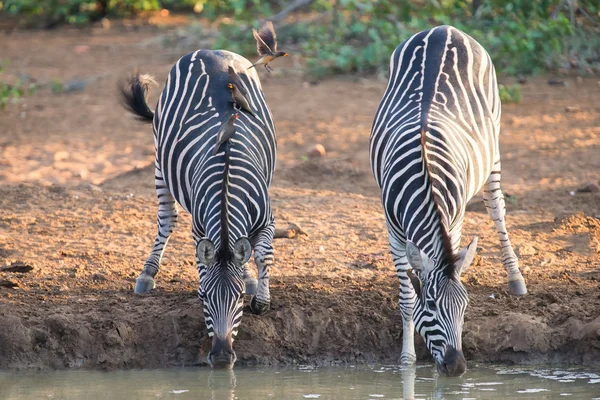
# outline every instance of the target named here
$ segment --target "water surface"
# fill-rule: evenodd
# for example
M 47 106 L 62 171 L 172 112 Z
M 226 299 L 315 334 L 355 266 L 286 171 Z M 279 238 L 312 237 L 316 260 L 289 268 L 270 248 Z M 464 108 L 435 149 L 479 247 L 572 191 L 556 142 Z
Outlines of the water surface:
M 199 368 L 121 371 L 109 372 L 78 370 L 50 372 L 0 372 L 0 399 L 6 400 L 39 399 L 161 399 L 313 399 L 329 400 L 430 399 L 565 399 L 600 399 L 600 370 L 572 368 L 526 368 L 485 366 L 472 364 L 466 374 L 459 378 L 440 378 L 432 365 L 422 365 L 406 369 L 394 366 L 357 367 L 240 368 L 230 371 Z

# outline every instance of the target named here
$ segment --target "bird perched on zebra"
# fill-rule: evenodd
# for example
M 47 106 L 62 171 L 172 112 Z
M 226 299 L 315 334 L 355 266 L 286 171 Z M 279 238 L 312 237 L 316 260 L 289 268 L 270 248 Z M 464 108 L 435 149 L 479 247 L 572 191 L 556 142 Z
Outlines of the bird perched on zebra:
M 251 285 L 258 286 L 250 304 L 250 310 L 257 314 L 264 313 L 270 306 L 269 272 L 274 261 L 272 245 L 274 222 L 268 191 L 275 167 L 276 139 L 272 116 L 265 100 L 257 73 L 253 70 L 246 72 L 251 63 L 239 55 L 226 51 L 198 50 L 179 59 L 170 72 L 155 111 L 148 107 L 146 99 L 149 77 L 137 74 L 121 91 L 122 103 L 141 120 L 152 122 L 156 149 L 155 180 L 158 199 L 158 232 L 151 252 L 135 284 L 135 293 L 146 293 L 155 287 L 155 279 L 165 247 L 178 219 L 177 203 L 192 215 L 192 230 L 196 251 L 196 262 L 200 279 L 198 294 L 202 300 L 206 327 L 213 344 L 207 360 L 212 366 L 232 367 L 236 360 L 232 344 L 242 317 L 244 291 Z M 254 112 L 254 117 L 236 111 L 231 101 L 229 67 L 239 74 L 237 83 Z M 246 265 L 253 251 L 258 271 L 258 283 L 246 273 Z
M 454 376 L 462 374 L 466 369 L 461 337 L 468 294 L 459 277 L 472 262 L 476 253 L 477 237 L 461 250 L 459 245 L 467 202 L 484 186 L 483 198 L 490 217 L 494 222 L 502 247 L 502 261 L 508 275 L 508 290 L 514 295 L 525 295 L 527 289 L 506 230 L 504 198 L 500 186 L 501 167 L 499 145 L 500 117 L 501 107 L 494 67 L 489 56 L 482 46 L 464 32 L 449 26 L 440 26 L 414 35 L 398 46 L 391 56 L 388 84 L 374 119 L 370 140 L 370 160 L 375 179 L 381 190 L 391 252 L 400 283 L 399 304 L 403 321 L 403 345 L 401 361 L 408 365 L 416 360 L 413 333 L 415 328 L 425 340 L 441 374 Z
M 278 57 L 288 56 L 287 52 L 277 50 L 276 34 L 273 25 L 271 21 L 267 21 L 260 29 L 259 31 L 253 30 L 253 35 L 257 43 L 257 52 L 260 58 L 251 66 L 249 68 L 255 67 L 257 65 L 263 65 L 268 72 L 272 72 L 272 68 L 268 64 Z
M 251 108 L 247 98 L 246 99 L 247 93 L 244 88 L 243 90 L 243 85 L 239 76 L 231 66 L 228 67 L 229 81 L 227 88 L 231 91 L 232 95 L 232 102 L 235 108 L 239 110 L 243 110 L 251 115 L 256 118 L 256 116 Z
M 223 143 L 227 142 L 236 132 L 235 121 L 238 117 L 237 113 L 232 114 L 224 124 L 222 124 L 217 134 L 217 142 L 213 149 L 213 155 L 217 155 L 219 152 Z

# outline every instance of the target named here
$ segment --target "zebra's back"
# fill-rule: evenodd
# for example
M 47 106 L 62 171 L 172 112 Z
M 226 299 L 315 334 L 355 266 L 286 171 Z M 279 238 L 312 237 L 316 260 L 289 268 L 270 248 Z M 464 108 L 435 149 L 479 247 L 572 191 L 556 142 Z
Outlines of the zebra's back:
M 233 204 L 232 210 L 248 209 L 251 220 L 244 223 L 250 228 L 265 224 L 270 217 L 267 189 L 271 182 L 275 166 L 276 140 L 272 117 L 263 95 L 258 77 L 255 70 L 246 70 L 252 64 L 242 56 L 226 51 L 199 50 L 182 57 L 172 68 L 157 106 L 154 121 L 154 133 L 156 149 L 156 163 L 169 190 L 180 205 L 194 216 L 194 225 L 204 232 L 208 220 L 218 215 L 220 206 L 216 206 L 222 186 L 225 159 L 223 153 L 213 154 L 219 129 L 232 113 L 231 92 L 226 88 L 229 81 L 227 68 L 231 65 L 237 71 L 248 94 L 248 99 L 258 118 L 240 112 L 235 124 L 236 134 L 230 139 L 231 155 L 229 161 L 230 201 L 238 204 Z M 248 235 L 252 232 L 233 232 L 238 236 Z M 214 236 L 218 243 L 216 232 Z
M 388 204 L 388 212 L 408 209 L 412 203 L 427 204 L 433 195 L 443 214 L 448 217 L 447 227 L 463 216 L 465 204 L 480 188 L 489 176 L 494 160 L 498 153 L 498 142 L 500 107 L 494 68 L 487 52 L 473 39 L 456 28 L 441 26 L 415 35 L 397 47 L 390 60 L 389 82 L 375 118 L 371 135 L 371 163 L 375 178 L 383 193 L 393 204 Z M 400 216 L 394 223 L 405 231 L 411 223 Z M 425 214 L 431 211 L 424 208 L 411 214 L 418 221 L 420 212 Z

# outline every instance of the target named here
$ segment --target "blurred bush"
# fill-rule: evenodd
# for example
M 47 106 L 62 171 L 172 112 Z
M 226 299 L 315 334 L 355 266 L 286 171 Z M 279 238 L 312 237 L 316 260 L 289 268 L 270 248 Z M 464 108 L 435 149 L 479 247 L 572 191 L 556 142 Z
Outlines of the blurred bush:
M 104 0 L 5 0 L 0 5 L 7 13 L 43 21 L 49 26 L 61 23 L 84 24 L 105 16 L 123 16 L 164 8 L 195 13 L 211 21 L 218 22 L 219 35 L 215 36 L 214 48 L 225 48 L 244 54 L 253 54 L 255 46 L 249 29 L 258 26 L 261 20 L 275 18 L 281 48 L 288 46 L 296 49 L 305 58 L 309 74 L 315 77 L 341 73 L 387 73 L 389 56 L 397 45 L 414 33 L 441 24 L 453 25 L 471 35 L 487 49 L 499 71 L 511 75 L 525 75 L 556 68 L 575 69 L 589 73 L 600 71 L 600 2 L 595 0 L 385 0 Z M 275 14 L 283 10 L 291 11 L 284 16 Z
M 308 40 L 304 42 L 302 49 L 313 75 L 354 72 L 386 72 L 390 54 L 397 45 L 414 33 L 441 24 L 452 25 L 468 33 L 481 43 L 491 55 L 498 70 L 511 75 L 530 74 L 554 68 L 566 68 L 577 67 L 587 70 L 600 64 L 600 32 L 599 3 L 593 0 L 575 2 L 560 0 L 482 0 L 478 1 L 456 0 L 431 0 L 407 2 L 382 1 L 374 2 L 363 2 L 355 0 L 340 0 L 334 4 L 326 1 L 315 2 L 315 9 L 320 4 L 323 10 L 328 10 L 320 24 L 311 24 L 306 27 Z M 579 6 L 576 10 L 568 9 L 575 4 Z
M 600 3 L 596 0 L 419 0 L 405 1 L 381 0 L 314 0 L 277 26 L 281 48 L 296 44 L 307 63 L 308 73 L 316 78 L 339 73 L 369 73 L 386 74 L 390 55 L 398 44 L 416 32 L 441 24 L 452 25 L 468 33 L 481 43 L 491 55 L 498 72 L 510 75 L 527 75 L 558 68 L 573 69 L 586 73 L 600 72 Z M 214 46 L 248 54 L 253 53 L 253 42 L 249 34 L 250 26 L 257 26 L 257 16 L 267 19 L 284 6 L 262 1 L 260 8 L 251 0 L 238 0 L 222 6 L 210 0 L 204 0 L 211 7 L 210 18 L 224 14 L 235 15 L 220 25 L 220 34 Z
M 36 26 L 51 27 L 65 23 L 75 25 L 83 25 L 109 15 L 116 16 L 131 16 L 143 11 L 152 11 L 160 9 L 163 1 L 155 0 L 4 0 L 1 4 L 3 11 L 11 15 L 17 15 L 23 17 L 28 24 Z M 194 4 L 187 1 L 178 1 L 172 0 L 163 3 L 185 3 Z
M 18 103 L 24 96 L 34 94 L 37 90 L 37 85 L 33 82 L 28 83 L 20 79 L 17 79 L 10 83 L 0 80 L 0 110 L 4 109 L 8 103 Z M 4 62 L 0 59 L 0 75 L 4 69 Z

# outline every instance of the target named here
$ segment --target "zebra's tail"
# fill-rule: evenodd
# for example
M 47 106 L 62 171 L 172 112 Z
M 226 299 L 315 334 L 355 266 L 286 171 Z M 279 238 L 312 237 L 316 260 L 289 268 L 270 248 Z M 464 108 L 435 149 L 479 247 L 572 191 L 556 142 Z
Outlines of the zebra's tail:
M 154 111 L 150 109 L 147 103 L 147 95 L 149 84 L 157 84 L 152 75 L 136 73 L 125 83 L 119 85 L 119 98 L 122 106 L 130 112 L 135 115 L 136 119 L 143 122 L 152 122 L 154 117 Z

